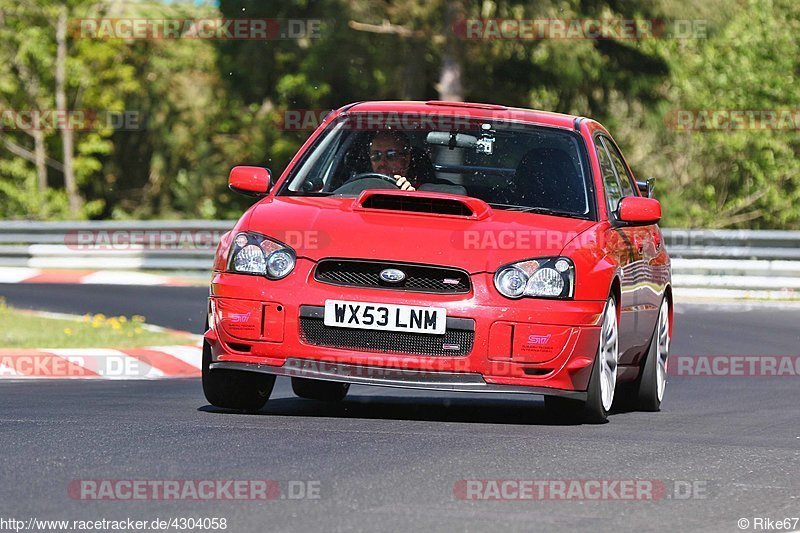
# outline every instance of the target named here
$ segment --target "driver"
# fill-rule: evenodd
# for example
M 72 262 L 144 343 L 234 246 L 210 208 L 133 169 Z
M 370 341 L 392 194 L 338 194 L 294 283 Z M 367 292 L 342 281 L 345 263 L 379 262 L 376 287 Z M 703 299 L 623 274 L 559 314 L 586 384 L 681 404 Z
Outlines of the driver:
M 370 143 L 369 156 L 372 168 L 374 172 L 394 177 L 398 187 L 402 190 L 415 191 L 419 184 L 419 179 L 410 172 L 411 160 L 411 147 L 409 139 L 404 133 L 397 131 L 383 131 L 376 134 Z

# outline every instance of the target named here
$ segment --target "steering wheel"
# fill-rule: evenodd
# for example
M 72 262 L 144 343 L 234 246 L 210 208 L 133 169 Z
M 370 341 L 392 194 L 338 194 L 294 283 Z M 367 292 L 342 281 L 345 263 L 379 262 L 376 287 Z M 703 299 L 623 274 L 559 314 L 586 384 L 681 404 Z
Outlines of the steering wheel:
M 400 187 L 398 186 L 394 177 L 385 174 L 374 172 L 366 172 L 354 176 L 346 182 L 347 184 L 352 183 L 359 180 L 366 179 L 380 179 L 385 181 L 393 185 L 399 189 Z

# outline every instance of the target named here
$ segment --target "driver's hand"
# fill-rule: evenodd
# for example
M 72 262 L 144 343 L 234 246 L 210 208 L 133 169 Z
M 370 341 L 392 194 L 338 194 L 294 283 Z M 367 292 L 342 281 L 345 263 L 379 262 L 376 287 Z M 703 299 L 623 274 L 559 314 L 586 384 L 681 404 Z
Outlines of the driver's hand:
M 392 176 L 395 178 L 397 186 L 402 190 L 414 191 L 417 189 L 412 186 L 410 182 L 404 177 L 399 175 Z

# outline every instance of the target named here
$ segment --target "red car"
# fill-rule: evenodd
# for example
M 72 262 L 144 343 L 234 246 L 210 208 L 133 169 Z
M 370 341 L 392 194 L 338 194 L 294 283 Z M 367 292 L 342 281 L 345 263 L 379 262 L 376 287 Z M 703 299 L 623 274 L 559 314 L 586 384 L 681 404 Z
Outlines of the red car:
M 275 182 L 264 167 L 236 167 L 230 172 L 230 189 L 260 198 L 220 241 L 215 258 L 204 341 L 203 386 L 207 401 L 218 407 L 252 411 L 264 407 L 278 375 L 291 377 L 294 392 L 301 397 L 326 401 L 342 401 L 351 383 L 446 391 L 544 394 L 547 407 L 594 422 L 605 421 L 615 402 L 643 410 L 658 410 L 663 397 L 673 315 L 670 262 L 659 227 L 660 203 L 651 198 L 652 182 L 637 182 L 608 131 L 592 119 L 495 105 L 432 101 L 428 102 L 366 102 L 345 106 L 326 117 Z

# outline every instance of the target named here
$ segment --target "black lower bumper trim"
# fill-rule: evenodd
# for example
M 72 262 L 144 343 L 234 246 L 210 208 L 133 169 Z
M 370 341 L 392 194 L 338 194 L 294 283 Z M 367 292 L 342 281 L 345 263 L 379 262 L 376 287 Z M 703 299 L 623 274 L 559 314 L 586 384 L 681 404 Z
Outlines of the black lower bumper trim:
M 367 385 L 456 392 L 513 393 L 558 396 L 579 400 L 586 400 L 586 392 L 547 388 L 491 384 L 486 382 L 480 374 L 401 369 L 327 362 L 296 358 L 288 358 L 282 366 L 261 365 L 252 363 L 228 362 L 215 362 L 209 367 L 213 370 L 234 370 L 263 373 L 282 376 L 307 378 Z

